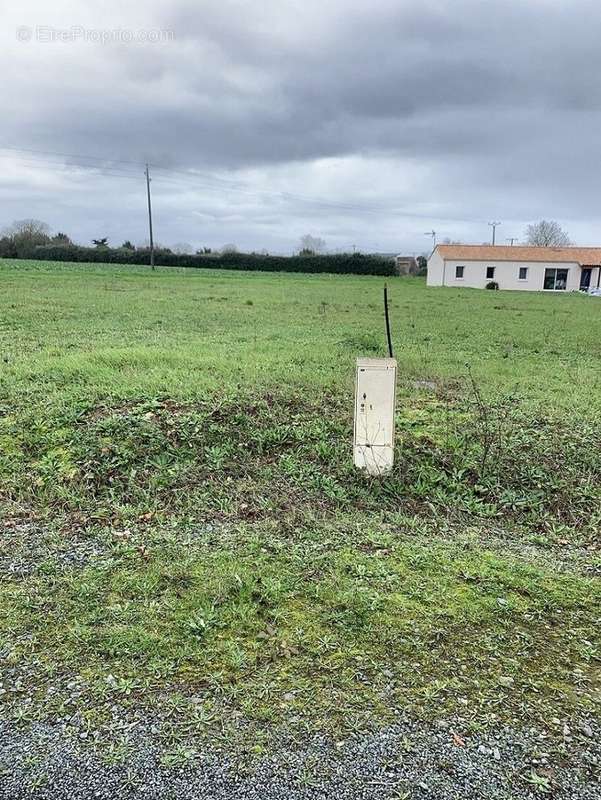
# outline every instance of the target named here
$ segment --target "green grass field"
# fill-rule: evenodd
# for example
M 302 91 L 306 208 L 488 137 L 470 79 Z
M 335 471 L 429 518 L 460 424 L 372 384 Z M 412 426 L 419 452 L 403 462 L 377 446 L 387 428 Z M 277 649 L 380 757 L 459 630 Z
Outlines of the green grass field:
M 398 443 L 394 473 L 384 479 L 369 479 L 353 471 L 351 448 L 354 364 L 356 356 L 385 355 L 381 279 L 115 267 L 0 261 L 0 505 L 4 522 L 0 547 L 0 650 L 6 655 L 4 686 L 14 687 L 0 697 L 8 713 L 21 722 L 78 710 L 88 725 L 110 738 L 110 707 L 147 708 L 160 715 L 166 739 L 251 731 L 254 746 L 279 727 L 336 730 L 383 724 L 397 709 L 434 717 L 461 709 L 476 726 L 501 718 L 551 725 L 550 718 L 595 714 L 600 698 L 598 531 L 601 520 L 601 443 L 597 432 L 601 403 L 601 302 L 589 297 L 426 288 L 423 279 L 389 280 L 394 347 L 399 364 Z

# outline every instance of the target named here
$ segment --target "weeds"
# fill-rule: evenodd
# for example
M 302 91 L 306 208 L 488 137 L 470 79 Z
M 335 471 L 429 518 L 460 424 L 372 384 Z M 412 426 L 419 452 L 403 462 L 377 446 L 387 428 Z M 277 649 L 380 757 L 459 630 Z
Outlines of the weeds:
M 1 586 L 1 639 L 18 638 L 13 663 L 27 665 L 32 654 L 22 635 L 26 631 L 35 643 L 36 679 L 43 686 L 48 669 L 59 675 L 82 675 L 80 703 L 95 707 L 101 702 L 140 706 L 158 692 L 181 692 L 204 702 L 178 704 L 177 723 L 200 732 L 235 711 L 257 724 L 280 721 L 292 713 L 315 726 L 347 725 L 349 708 L 375 719 L 387 718 L 386 706 L 407 705 L 428 713 L 449 712 L 465 697 L 477 712 L 492 702 L 498 716 L 511 715 L 517 707 L 537 715 L 548 703 L 554 710 L 591 709 L 599 686 L 594 643 L 596 623 L 589 610 L 600 605 L 599 587 L 590 579 L 553 573 L 510 558 L 452 543 L 442 544 L 425 539 L 411 542 L 395 531 L 374 533 L 331 536 L 307 526 L 280 548 L 281 534 L 262 529 L 259 537 L 252 526 L 214 547 L 199 541 L 184 554 L 179 543 L 153 545 L 149 560 L 142 561 L 124 552 L 112 562 L 51 577 L 40 575 Z M 341 703 L 332 705 L 332 690 Z
M 395 283 L 392 326 L 400 365 L 396 463 L 391 475 L 373 480 L 352 468 L 352 373 L 355 354 L 384 354 L 380 320 L 364 296 L 381 288 L 372 279 L 288 276 L 285 293 L 279 276 L 161 273 L 155 277 L 114 269 L 19 264 L 18 274 L 0 264 L 7 281 L 1 347 L 11 355 L 0 371 L 0 506 L 4 513 L 0 553 L 0 651 L 6 655 L 0 701 L 9 716 L 24 725 L 48 715 L 80 720 L 85 735 L 110 724 L 112 708 L 154 711 L 170 742 L 164 766 L 192 761 L 196 753 L 179 736 L 236 736 L 245 725 L 255 735 L 282 722 L 306 730 L 337 727 L 352 731 L 391 719 L 399 707 L 426 717 L 460 710 L 475 726 L 493 718 L 541 722 L 558 714 L 593 714 L 599 695 L 597 544 L 601 515 L 601 445 L 594 422 L 600 401 L 595 358 L 599 342 L 597 312 L 577 298 L 516 296 L 509 308 L 487 294 L 427 292 L 419 281 Z M 111 289 L 111 281 L 132 281 L 126 302 Z M 109 758 L 127 759 L 127 743 L 118 737 Z M 51 317 L 39 303 L 41 293 L 53 307 Z
M 434 507 L 440 514 L 449 509 L 479 518 L 510 521 L 536 533 L 558 538 L 592 538 L 601 518 L 601 446 L 593 425 L 582 423 L 577 427 L 525 413 L 513 399 L 486 402 L 474 386 L 475 397 L 473 413 L 466 399 L 459 396 L 451 423 L 448 402 L 426 401 L 420 406 L 399 408 L 397 456 L 394 471 L 384 479 L 370 480 L 355 472 L 349 460 L 352 420 L 342 397 L 312 404 L 299 396 L 207 401 L 177 409 L 168 401 L 153 400 L 151 415 L 146 400 L 100 418 L 84 416 L 70 426 L 53 425 L 40 431 L 31 420 L 0 422 L 5 434 L 21 444 L 3 467 L 1 496 L 7 502 L 30 506 L 39 514 L 83 515 L 105 523 L 177 516 L 183 519 L 261 519 L 299 507 L 334 513 L 340 510 L 403 510 L 428 514 Z

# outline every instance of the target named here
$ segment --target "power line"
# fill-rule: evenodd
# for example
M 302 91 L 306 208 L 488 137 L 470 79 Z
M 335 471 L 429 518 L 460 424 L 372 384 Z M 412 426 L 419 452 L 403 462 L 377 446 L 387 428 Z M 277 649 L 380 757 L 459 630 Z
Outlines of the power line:
M 262 197 L 287 201 L 293 201 L 334 210 L 373 214 L 401 215 L 409 218 L 422 219 L 433 219 L 432 214 L 420 214 L 391 206 L 350 203 L 322 199 L 286 191 L 273 191 L 246 186 L 239 181 L 229 179 L 199 171 L 184 170 L 152 164 L 153 169 L 161 173 L 161 184 L 166 183 L 181 186 L 183 178 L 191 185 L 214 191 L 221 189 L 256 198 Z M 33 164 L 18 156 L 20 163 L 35 166 L 42 164 L 48 168 L 57 169 L 63 173 L 74 167 L 96 171 L 103 176 L 125 178 L 139 180 L 139 173 L 114 165 L 125 164 L 140 167 L 146 166 L 140 161 L 95 156 L 0 145 L 0 149 L 14 153 L 31 153 L 36 160 Z M 483 220 L 463 218 L 437 217 L 433 218 L 448 222 L 464 222 L 476 224 Z M 62 164 L 39 157 L 45 156 L 70 159 L 70 163 Z M 96 163 L 81 163 L 82 159 Z M 10 157 L 0 153 L 1 159 Z
M 137 174 L 115 170 L 111 170 L 89 165 L 75 164 L 66 165 L 37 159 L 39 160 L 30 161 L 18 156 L 18 163 L 26 166 L 39 167 L 41 165 L 47 168 L 54 168 L 54 170 L 62 173 L 73 172 L 73 167 L 88 170 L 92 169 L 99 172 L 102 175 L 117 177 L 134 178 L 139 181 L 139 173 Z M 1 153 L 0 153 L 0 158 L 15 158 Z
M 130 164 L 138 167 L 145 166 L 143 162 L 113 158 L 108 158 L 83 154 L 74 154 L 61 152 L 40 150 L 38 149 L 9 146 L 1 145 L 0 149 L 9 151 L 30 153 L 44 155 L 49 155 L 66 158 L 73 158 L 99 161 L 104 163 L 108 162 L 115 163 Z
M 161 181 L 181 185 L 183 176 L 194 183 L 194 185 L 213 190 L 223 189 L 247 195 L 254 198 L 261 196 L 286 200 L 294 200 L 339 210 L 358 211 L 362 213 L 376 213 L 380 214 L 393 211 L 382 206 L 378 207 L 361 206 L 361 205 L 322 200 L 288 192 L 276 192 L 246 188 L 235 181 L 231 181 L 202 173 L 179 170 L 173 170 L 163 167 L 154 168 L 168 173 L 167 176 L 161 176 Z M 93 164 L 84 164 L 72 161 L 67 164 L 62 164 L 35 156 L 33 163 L 18 156 L 19 163 L 31 166 L 40 166 L 40 164 L 63 173 L 74 167 L 97 171 L 104 176 L 109 176 L 139 179 L 139 174 Z M 11 156 L 0 154 L 0 158 L 8 158 Z M 168 174 L 171 172 L 175 173 L 175 178 Z M 75 158 L 64 153 L 64 157 Z M 0 148 L 4 149 L 17 150 L 16 148 Z M 202 177 L 200 182 L 196 176 Z M 203 181 L 213 181 L 209 184 Z
M 266 190 L 250 190 L 240 186 L 240 182 L 198 171 L 185 170 L 153 164 L 153 169 L 184 176 L 193 179 L 199 178 L 209 180 L 236 191 L 247 193 L 255 195 L 259 193 L 310 202 L 349 210 L 372 211 L 376 213 L 389 211 L 389 208 L 382 206 L 368 206 L 324 200 L 288 192 L 270 192 Z M 72 159 L 82 159 L 99 162 L 105 165 L 122 163 L 140 166 L 146 166 L 141 162 L 137 161 L 68 153 L 52 151 L 35 150 L 31 148 L 21 148 L 5 146 L 0 146 L 2 150 L 40 154 Z M 84 168 L 89 168 L 90 165 L 72 162 Z

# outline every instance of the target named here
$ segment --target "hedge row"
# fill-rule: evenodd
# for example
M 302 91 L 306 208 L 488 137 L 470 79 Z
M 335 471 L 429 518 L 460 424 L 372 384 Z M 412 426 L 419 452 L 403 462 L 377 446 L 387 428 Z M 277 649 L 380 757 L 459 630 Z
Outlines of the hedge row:
M 220 255 L 195 255 L 179 254 L 159 250 L 155 252 L 155 263 L 161 266 L 242 270 L 378 275 L 395 275 L 395 261 L 376 256 L 360 254 L 326 255 L 278 256 L 237 253 L 227 253 Z M 90 248 L 78 246 L 44 245 L 33 249 L 22 257 L 32 259 L 52 261 L 113 263 L 118 264 L 149 265 L 149 250 L 132 250 L 117 248 Z

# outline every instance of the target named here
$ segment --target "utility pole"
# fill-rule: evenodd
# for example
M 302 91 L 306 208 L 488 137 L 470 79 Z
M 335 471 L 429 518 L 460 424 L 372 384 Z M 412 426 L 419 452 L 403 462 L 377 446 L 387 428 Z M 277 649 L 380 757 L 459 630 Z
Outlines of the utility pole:
M 430 236 L 432 239 L 432 249 L 433 251 L 436 247 L 436 232 L 433 230 L 429 231 L 424 234 L 426 236 Z
M 150 183 L 149 168 L 147 163 L 146 165 L 145 173 L 146 177 L 147 197 L 148 206 L 149 228 L 150 256 L 150 265 L 152 270 L 155 271 L 154 254 L 153 229 L 152 222 L 152 209 L 151 204 Z
M 513 246 L 515 241 L 517 241 L 517 237 L 509 237 L 505 240 L 509 242 L 510 242 L 510 246 Z
M 489 222 L 488 225 L 492 227 L 492 243 L 493 247 L 495 245 L 496 235 L 496 227 L 500 225 L 502 223 L 498 221 L 492 221 L 494 222 Z

